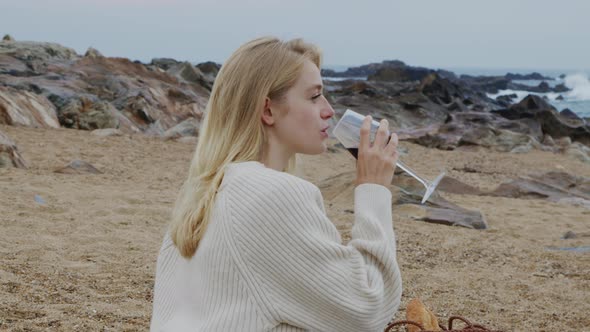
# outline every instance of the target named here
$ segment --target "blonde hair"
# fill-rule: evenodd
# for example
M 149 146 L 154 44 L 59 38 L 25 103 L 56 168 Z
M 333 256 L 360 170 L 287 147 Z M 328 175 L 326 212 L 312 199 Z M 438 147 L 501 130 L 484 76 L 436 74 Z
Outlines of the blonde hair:
M 261 117 L 266 97 L 275 100 L 281 98 L 295 83 L 299 76 L 304 63 L 309 60 L 320 67 L 321 55 L 318 48 L 299 39 L 292 40 L 285 42 L 273 37 L 263 37 L 248 42 L 237 49 L 223 65 L 216 78 L 207 107 L 205 119 L 202 125 L 196 150 L 190 166 L 188 177 L 180 190 L 173 210 L 170 231 L 171 238 L 183 257 L 189 258 L 194 255 L 210 221 L 211 214 L 217 191 L 223 179 L 225 166 L 231 162 L 261 161 L 264 145 L 267 139 Z M 289 167 L 284 171 L 293 171 L 295 164 L 295 156 L 289 162 Z

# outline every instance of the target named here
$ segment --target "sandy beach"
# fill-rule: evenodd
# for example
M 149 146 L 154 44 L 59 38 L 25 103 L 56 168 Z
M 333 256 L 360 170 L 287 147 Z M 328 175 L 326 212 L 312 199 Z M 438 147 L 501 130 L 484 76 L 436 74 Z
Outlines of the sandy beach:
M 156 258 L 177 191 L 184 180 L 195 144 L 170 141 L 138 134 L 99 138 L 87 131 L 68 129 L 37 129 L 0 125 L 0 129 L 15 141 L 30 167 L 26 169 L 0 168 L 0 331 L 146 331 L 149 326 Z M 590 230 L 590 208 L 538 199 L 515 199 L 442 193 L 446 199 L 465 208 L 481 211 L 490 227 L 485 231 L 414 221 L 412 208 L 394 207 L 394 226 L 397 238 L 398 257 L 404 285 L 402 304 L 395 319 L 404 319 L 406 302 L 417 296 L 445 322 L 450 315 L 460 315 L 491 328 L 508 331 L 590 331 L 590 253 L 554 250 L 550 248 L 590 246 L 590 237 L 561 239 L 567 231 L 586 235 Z M 452 177 L 481 189 L 490 190 L 519 176 L 556 170 L 590 178 L 590 165 L 559 154 L 535 150 L 521 154 L 499 153 L 483 148 L 468 150 L 442 151 L 402 142 L 401 146 L 410 152 L 403 160 L 426 177 L 434 178 L 443 168 Z M 301 176 L 321 186 L 329 216 L 345 237 L 352 224 L 352 184 L 347 182 L 354 169 L 354 159 L 342 148 L 318 156 L 302 156 Z M 60 174 L 53 171 L 77 159 L 87 161 L 103 174 Z

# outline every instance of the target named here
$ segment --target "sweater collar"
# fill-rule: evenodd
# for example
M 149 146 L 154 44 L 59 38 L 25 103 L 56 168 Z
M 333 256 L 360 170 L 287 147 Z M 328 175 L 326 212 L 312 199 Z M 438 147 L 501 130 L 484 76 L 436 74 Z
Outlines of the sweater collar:
M 225 173 L 221 184 L 219 188 L 218 187 L 218 192 L 222 190 L 231 180 L 235 176 L 241 173 L 247 172 L 253 170 L 266 169 L 266 166 L 262 163 L 258 161 L 246 161 L 244 162 L 234 162 L 230 163 L 225 166 Z

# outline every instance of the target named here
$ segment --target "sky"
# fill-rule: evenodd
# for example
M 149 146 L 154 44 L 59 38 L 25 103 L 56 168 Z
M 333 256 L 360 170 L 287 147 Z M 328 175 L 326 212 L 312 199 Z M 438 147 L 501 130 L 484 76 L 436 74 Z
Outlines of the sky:
M 412 65 L 433 68 L 488 68 L 559 69 L 588 70 L 590 66 L 590 1 L 586 0 L 398 0 L 288 0 L 0 0 L 0 35 L 9 34 L 18 40 L 55 42 L 72 48 L 82 55 L 91 46 L 106 56 L 121 57 L 148 62 L 155 57 L 167 57 L 195 63 L 209 61 L 223 63 L 240 44 L 260 36 L 271 35 L 286 39 L 300 37 L 316 44 L 322 49 L 324 66 L 351 66 L 397 59 Z

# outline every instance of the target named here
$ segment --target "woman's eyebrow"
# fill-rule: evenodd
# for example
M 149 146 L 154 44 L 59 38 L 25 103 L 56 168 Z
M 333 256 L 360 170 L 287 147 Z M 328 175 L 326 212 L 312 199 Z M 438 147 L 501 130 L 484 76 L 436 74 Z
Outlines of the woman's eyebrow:
M 321 90 L 323 89 L 323 85 L 321 84 L 316 84 L 306 90 L 308 91 L 319 90 L 317 89 Z

